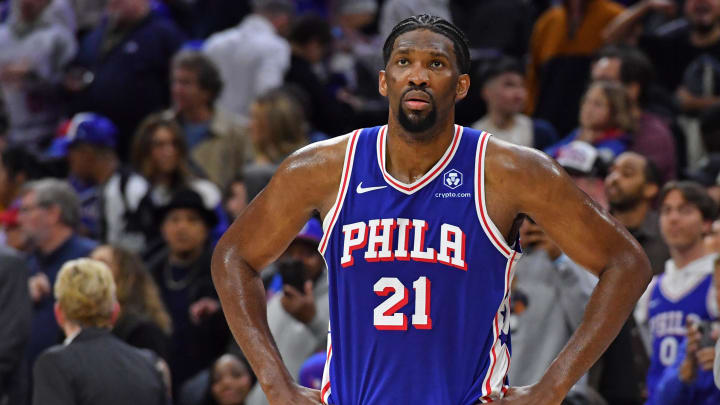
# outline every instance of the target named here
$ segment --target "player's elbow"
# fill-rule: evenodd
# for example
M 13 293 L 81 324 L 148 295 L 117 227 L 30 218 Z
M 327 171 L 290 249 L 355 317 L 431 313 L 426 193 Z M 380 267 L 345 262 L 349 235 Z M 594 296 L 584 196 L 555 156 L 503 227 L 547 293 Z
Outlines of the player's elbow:
M 211 275 L 216 288 L 219 292 L 227 282 L 230 270 L 235 267 L 234 263 L 243 262 L 242 258 L 240 257 L 234 244 L 224 235 L 217 244 L 213 252 L 211 260 Z
M 629 284 L 637 294 L 639 296 L 645 291 L 652 278 L 652 272 L 650 263 L 648 257 L 639 246 L 633 246 L 623 255 L 624 257 L 620 260 L 625 263 L 620 267 L 623 267 L 625 271 L 625 278 Z

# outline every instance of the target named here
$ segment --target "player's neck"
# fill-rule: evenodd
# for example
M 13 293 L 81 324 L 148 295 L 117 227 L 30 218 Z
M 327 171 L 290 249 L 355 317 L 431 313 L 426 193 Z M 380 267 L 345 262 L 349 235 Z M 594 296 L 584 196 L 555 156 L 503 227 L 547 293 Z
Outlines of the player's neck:
M 694 261 L 703 257 L 706 253 L 702 239 L 695 243 L 685 248 L 678 248 L 670 247 L 670 255 L 677 269 L 681 269 Z
M 391 121 L 388 126 L 386 161 L 387 171 L 396 179 L 406 183 L 412 183 L 424 175 L 438 162 L 452 142 L 455 130 L 453 121 L 443 125 L 436 126 L 420 136 L 406 132 L 399 124 Z

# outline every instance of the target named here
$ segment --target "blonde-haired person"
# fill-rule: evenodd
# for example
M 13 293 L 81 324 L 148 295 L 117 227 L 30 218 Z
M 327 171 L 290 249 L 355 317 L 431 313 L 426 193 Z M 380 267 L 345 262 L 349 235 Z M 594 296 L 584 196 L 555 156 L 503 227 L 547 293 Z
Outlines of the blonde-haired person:
M 116 298 L 116 289 L 111 270 L 102 262 L 84 258 L 66 262 L 58 274 L 54 287 L 56 301 L 54 309 L 56 319 L 66 336 L 64 343 L 52 347 L 39 356 L 34 366 L 33 404 L 74 405 L 128 405 L 165 405 L 167 401 L 166 389 L 161 374 L 156 365 L 157 360 L 151 352 L 138 349 L 128 345 L 111 334 L 110 329 L 117 318 L 120 308 Z
M 307 121 L 302 106 L 294 94 L 286 88 L 275 88 L 261 95 L 253 102 L 250 108 L 250 128 L 249 133 L 256 151 L 255 163 L 277 165 L 289 155 L 295 151 L 308 144 L 309 125 Z
M 112 272 L 116 288 L 117 299 L 121 309 L 120 314 L 112 330 L 113 334 L 125 342 L 135 347 L 149 349 L 153 351 L 164 359 L 168 360 L 172 321 L 162 300 L 157 286 L 138 255 L 124 248 L 113 245 L 101 245 L 91 253 L 90 257 L 106 264 Z

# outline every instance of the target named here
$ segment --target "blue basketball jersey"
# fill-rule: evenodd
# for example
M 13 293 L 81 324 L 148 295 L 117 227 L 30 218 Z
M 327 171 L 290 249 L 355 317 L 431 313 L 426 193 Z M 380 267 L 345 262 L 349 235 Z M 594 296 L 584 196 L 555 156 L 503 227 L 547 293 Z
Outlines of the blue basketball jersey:
M 654 279 L 650 287 L 648 310 L 649 327 L 652 340 L 652 351 L 651 362 L 647 377 L 647 386 L 649 397 L 648 403 L 652 403 L 656 387 L 666 368 L 671 367 L 683 353 L 678 350 L 685 339 L 686 333 L 686 320 L 688 316 L 694 317 L 696 321 L 711 320 L 713 317 L 708 308 L 708 295 L 712 286 L 712 275 L 711 270 L 714 256 L 710 257 L 706 256 L 689 266 L 706 265 L 708 270 L 707 274 L 698 278 L 696 282 L 683 291 L 676 292 L 666 291 L 663 281 L 667 274 L 661 274 Z
M 327 356 L 321 392 L 323 403 L 340 405 L 439 404 L 466 405 L 489 402 L 500 398 L 508 387 L 507 373 L 510 366 L 509 294 L 514 264 L 521 254 L 509 246 L 490 219 L 485 208 L 483 163 L 489 134 L 456 125 L 452 143 L 436 165 L 414 183 L 406 184 L 395 179 L 385 170 L 386 158 L 387 126 L 356 130 L 349 138 L 339 192 L 335 203 L 324 220 L 325 235 L 319 246 L 329 269 L 330 331 Z

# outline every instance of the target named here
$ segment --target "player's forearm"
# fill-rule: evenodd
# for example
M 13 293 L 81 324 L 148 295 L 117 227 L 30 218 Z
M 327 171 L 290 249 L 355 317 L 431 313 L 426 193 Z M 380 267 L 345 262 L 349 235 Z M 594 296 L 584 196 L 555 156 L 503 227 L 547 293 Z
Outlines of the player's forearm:
M 647 258 L 639 254 L 628 255 L 622 260 L 618 260 L 619 265 L 613 265 L 601 273 L 598 283 L 587 305 L 582 322 L 565 347 L 552 364 L 540 382 L 540 385 L 562 398 L 569 390 L 592 366 L 615 338 L 630 314 L 635 304 L 644 291 L 651 278 L 651 272 Z
M 258 379 L 266 395 L 271 398 L 281 394 L 293 381 L 283 362 L 270 332 L 267 321 L 265 293 L 262 281 L 257 271 L 250 267 L 233 246 L 221 240 L 213 254 L 212 267 L 212 275 L 226 318 L 234 337 L 242 349 Z

